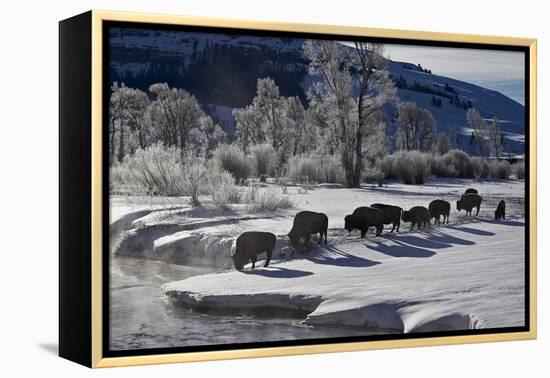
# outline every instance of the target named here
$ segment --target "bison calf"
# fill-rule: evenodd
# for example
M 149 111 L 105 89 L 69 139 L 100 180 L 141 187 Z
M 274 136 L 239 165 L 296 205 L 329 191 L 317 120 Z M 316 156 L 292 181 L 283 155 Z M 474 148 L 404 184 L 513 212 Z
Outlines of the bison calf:
M 501 219 L 505 220 L 505 201 L 503 200 L 502 199 L 499 203 L 495 212 L 495 219 L 497 220 L 501 220 Z
M 258 254 L 265 252 L 266 254 L 266 259 L 264 267 L 267 267 L 271 259 L 273 250 L 276 243 L 276 236 L 272 233 L 251 231 L 249 232 L 244 232 L 237 238 L 235 250 L 232 256 L 233 261 L 237 270 L 242 270 L 249 261 L 252 261 L 252 269 L 254 269 Z
M 365 238 L 369 228 L 374 226 L 376 229 L 376 236 L 380 236 L 383 228 L 383 223 L 384 217 L 382 211 L 378 209 L 370 207 L 360 207 L 355 209 L 353 213 L 345 216 L 345 229 L 350 232 L 355 229 L 359 229 L 361 232 L 361 237 Z
M 400 223 L 403 209 L 400 207 L 391 205 L 376 203 L 370 206 L 370 207 L 381 210 L 383 214 L 383 224 L 392 224 L 392 228 L 390 232 L 392 232 L 397 228 L 396 232 L 399 232 Z
M 460 200 L 457 201 L 457 211 L 465 210 L 467 215 L 471 215 L 473 207 L 477 209 L 476 216 L 479 214 L 480 206 L 482 201 L 482 197 L 477 194 L 463 194 Z
M 430 221 L 435 218 L 434 224 L 441 224 L 441 217 L 443 217 L 443 222 L 448 224 L 448 220 L 451 206 L 449 202 L 442 200 L 437 199 L 430 202 L 428 209 L 429 211 Z
M 420 206 L 416 206 L 407 211 L 403 211 L 403 215 L 402 217 L 404 222 L 411 222 L 411 227 L 410 229 L 411 231 L 416 223 L 418 229 L 426 227 L 426 224 L 430 229 L 430 214 L 427 208 Z
M 294 248 L 298 248 L 299 246 L 300 239 L 304 238 L 304 247 L 308 244 L 312 234 L 317 234 L 318 232 L 320 236 L 319 240 L 319 244 L 321 243 L 324 233 L 325 239 L 325 245 L 327 242 L 328 222 L 328 218 L 324 213 L 320 213 L 309 211 L 301 211 L 295 215 L 292 228 L 288 235 L 291 243 Z
M 478 194 L 478 190 L 473 188 L 469 188 L 465 190 L 464 194 Z

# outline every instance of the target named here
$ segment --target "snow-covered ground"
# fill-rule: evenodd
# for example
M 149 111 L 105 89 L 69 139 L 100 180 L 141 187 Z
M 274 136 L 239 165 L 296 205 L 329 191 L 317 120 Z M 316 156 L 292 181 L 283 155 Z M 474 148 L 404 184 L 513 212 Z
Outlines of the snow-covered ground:
M 420 187 L 393 182 L 381 188 L 368 186 L 356 189 L 321 186 L 305 191 L 299 187 L 287 187 L 287 193 L 296 208 L 268 213 L 249 214 L 243 205 L 232 205 L 226 210 L 210 208 L 205 197 L 203 208 L 191 209 L 183 198 L 160 199 L 111 197 L 111 220 L 112 248 L 115 255 L 136 257 L 176 264 L 213 267 L 222 272 L 195 276 L 163 285 L 166 296 L 197 310 L 223 314 L 269 313 L 274 316 L 291 313 L 309 325 L 351 326 L 391 332 L 414 332 L 491 327 L 521 326 L 524 322 L 524 181 L 492 181 L 476 182 L 460 179 L 432 179 Z M 388 225 L 380 238 L 369 232 L 367 240 L 359 238 L 358 233 L 349 234 L 343 229 L 344 217 L 358 207 L 378 202 L 394 204 L 406 209 L 418 205 L 426 206 L 435 198 L 447 199 L 452 205 L 450 225 L 429 230 L 409 232 L 409 224 L 402 223 L 400 233 L 390 235 Z M 232 244 L 239 233 L 252 230 L 269 231 L 276 234 L 278 240 L 270 268 L 258 267 L 254 270 L 234 271 L 230 257 Z M 295 213 L 305 209 L 327 213 L 329 220 L 329 244 L 318 247 L 314 242 L 305 255 L 296 254 L 286 243 Z M 478 189 L 483 198 L 480 216 L 474 221 L 457 212 L 455 202 L 468 186 Z M 508 220 L 497 223 L 491 219 L 499 199 L 506 199 Z M 273 185 L 261 190 L 282 193 L 281 188 Z
M 357 326 L 384 329 L 395 332 L 414 332 L 492 327 L 520 326 L 524 324 L 524 223 L 522 219 L 499 222 L 485 220 L 474 224 L 443 227 L 432 230 L 380 237 L 371 237 L 366 241 L 355 235 L 350 237 L 343 233 L 332 233 L 328 244 L 312 250 L 305 256 L 273 264 L 267 268 L 197 276 L 164 285 L 165 294 L 176 299 L 193 308 L 222 312 L 239 310 L 246 312 L 252 309 L 277 311 L 288 310 L 303 312 L 307 324 Z

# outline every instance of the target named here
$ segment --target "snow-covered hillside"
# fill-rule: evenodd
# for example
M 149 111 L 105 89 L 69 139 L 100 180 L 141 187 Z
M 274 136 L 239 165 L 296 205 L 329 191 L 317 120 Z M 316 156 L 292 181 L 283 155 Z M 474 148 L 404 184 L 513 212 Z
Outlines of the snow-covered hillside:
M 456 128 L 459 134 L 464 136 L 461 141 L 461 147 L 468 151 L 472 131 L 466 123 L 466 109 L 462 104 L 470 104 L 476 108 L 486 120 L 490 121 L 495 116 L 499 119 L 501 130 L 504 134 L 505 142 L 507 151 L 518 153 L 523 152 L 525 116 L 524 106 L 496 91 L 484 88 L 477 85 L 432 73 L 427 73 L 410 63 L 389 61 L 388 68 L 393 77 L 399 81 L 403 79 L 405 84 L 398 87 L 398 96 L 403 101 L 414 101 L 419 106 L 430 110 L 437 121 L 439 130 L 444 131 Z M 450 102 L 456 98 L 462 102 L 458 105 Z M 433 98 L 441 101 L 439 106 L 434 105 Z M 418 88 L 414 91 L 415 83 Z
M 124 81 L 128 85 L 145 90 L 153 82 L 167 82 L 172 86 L 184 88 L 192 92 L 211 115 L 219 117 L 230 135 L 234 130 L 234 121 L 231 114 L 233 108 L 242 107 L 250 103 L 255 94 L 257 78 L 272 76 L 284 96 L 297 96 L 304 99 L 310 84 L 315 80 L 307 73 L 308 62 L 302 51 L 303 39 L 230 34 L 123 29 L 112 29 L 110 36 L 110 81 Z M 413 101 L 432 112 L 441 131 L 456 130 L 456 134 L 462 135 L 458 144 L 466 151 L 474 152 L 470 140 L 471 132 L 467 129 L 466 114 L 467 106 L 474 106 L 487 121 L 495 116 L 499 118 L 504 136 L 504 151 L 516 154 L 524 153 L 525 115 L 524 106 L 498 92 L 469 83 L 427 72 L 428 67 L 421 69 L 416 65 L 424 62 L 406 62 L 388 61 L 388 70 L 398 85 L 398 97 L 404 101 Z M 388 108 L 388 115 L 393 118 L 393 108 Z

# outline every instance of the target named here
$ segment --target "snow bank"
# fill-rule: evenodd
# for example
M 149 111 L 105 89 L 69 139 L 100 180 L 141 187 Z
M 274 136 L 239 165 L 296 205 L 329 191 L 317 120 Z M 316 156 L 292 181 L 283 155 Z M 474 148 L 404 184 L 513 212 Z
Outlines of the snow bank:
M 279 317 L 302 317 L 312 312 L 323 300 L 320 296 L 291 294 L 269 293 L 265 293 L 261 296 L 249 295 L 245 294 L 226 297 L 213 295 L 212 296 L 204 295 L 189 292 L 173 291 L 175 292 L 168 291 L 165 293 L 182 304 L 202 312 L 216 314 L 231 314 L 242 315 L 271 316 L 274 312 Z
M 223 232 L 223 222 L 219 220 L 218 232 L 212 232 L 209 227 L 215 228 L 216 221 L 188 224 L 169 224 L 150 226 L 143 226 L 126 232 L 121 235 L 120 240 L 113 248 L 115 256 L 119 256 L 145 258 L 174 264 L 194 266 L 207 266 L 222 269 L 227 269 L 233 267 L 231 256 L 238 233 Z M 284 235 L 278 235 L 277 243 L 273 252 L 273 262 L 287 256 L 292 252 Z

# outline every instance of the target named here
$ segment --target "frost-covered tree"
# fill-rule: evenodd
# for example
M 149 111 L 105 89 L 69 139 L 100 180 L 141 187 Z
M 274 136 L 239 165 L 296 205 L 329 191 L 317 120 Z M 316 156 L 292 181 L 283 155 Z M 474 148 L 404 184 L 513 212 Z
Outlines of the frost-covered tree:
M 492 157 L 493 156 L 498 159 L 499 159 L 502 149 L 502 142 L 503 138 L 500 127 L 500 122 L 497 117 L 493 117 L 491 125 L 489 125 L 488 130 L 489 137 L 490 141 Z
M 397 104 L 397 124 L 400 129 L 400 134 L 398 140 L 398 148 L 409 151 L 412 150 L 431 151 L 435 144 L 436 140 L 437 124 L 433 116 L 429 110 L 418 107 L 415 102 L 408 101 Z
M 481 116 L 477 109 L 472 108 L 467 111 L 467 121 L 470 126 L 473 130 L 472 136 L 473 140 L 477 147 L 477 151 L 479 156 L 483 157 L 487 156 L 485 145 L 485 138 L 487 134 L 487 125 Z
M 209 157 L 216 146 L 224 141 L 226 134 L 218 124 L 214 123 L 211 117 L 204 115 L 198 119 L 198 126 L 190 131 L 190 136 L 192 144 L 199 155 Z
M 396 122 L 399 128 L 398 145 L 398 149 L 407 151 L 415 149 L 414 146 L 414 131 L 416 120 L 418 117 L 418 109 L 415 103 L 411 101 L 399 103 L 396 108 L 397 114 Z
M 151 142 L 151 124 L 148 114 L 150 101 L 147 94 L 137 89 L 129 88 L 123 83 L 114 82 L 111 88 L 111 93 L 109 111 L 109 149 L 111 156 L 115 156 L 120 163 L 127 153 L 134 153 L 137 148 L 145 149 Z
M 285 101 L 280 95 L 278 87 L 271 78 L 259 78 L 257 84 L 257 94 L 253 100 L 253 104 L 263 118 L 263 129 L 267 140 L 277 152 L 283 149 L 288 138 L 286 126 L 284 121 Z
M 125 145 L 128 138 L 128 127 L 127 123 L 128 119 L 128 113 L 127 111 L 129 99 L 129 88 L 123 83 L 114 82 L 111 88 L 111 94 L 109 106 L 109 142 L 110 156 L 116 156 L 116 158 L 120 163 L 123 159 L 126 151 Z M 118 147 L 115 145 L 118 138 Z
M 146 148 L 151 139 L 149 138 L 151 124 L 148 119 L 148 109 L 150 102 L 146 93 L 138 89 L 127 88 L 126 92 L 127 98 L 126 106 L 127 120 L 129 128 L 137 142 L 138 147 L 142 149 Z
M 234 109 L 233 114 L 235 121 L 237 143 L 238 143 L 243 151 L 248 151 L 250 145 L 265 143 L 266 139 L 264 131 L 262 128 L 262 117 L 258 109 L 254 105 L 250 105 L 241 109 Z
M 349 69 L 352 76 L 358 84 L 357 108 L 358 124 L 355 134 L 355 149 L 356 159 L 354 170 L 353 186 L 359 186 L 361 176 L 364 138 L 373 137 L 379 139 L 379 133 L 368 133 L 369 118 L 389 102 L 394 101 L 396 93 L 395 85 L 386 68 L 386 60 L 383 55 L 384 53 L 384 45 L 376 43 L 356 42 L 354 44 L 355 49 L 349 53 L 350 68 Z M 380 125 L 381 123 L 374 120 L 369 123 Z M 376 146 L 380 143 L 372 143 Z M 378 130 L 374 127 L 373 131 Z
M 418 134 L 418 145 L 420 150 L 426 152 L 432 151 L 436 147 L 437 137 L 437 123 L 435 119 L 430 111 L 426 109 L 422 109 L 422 116 L 419 124 L 420 126 L 420 131 Z
M 317 150 L 323 154 L 335 155 L 338 150 L 340 138 L 334 127 L 333 119 L 330 118 L 331 112 L 323 103 L 323 99 L 316 95 L 317 91 L 310 91 L 308 94 L 308 107 L 306 111 L 307 133 L 305 143 L 308 151 Z
M 307 40 L 304 44 L 304 52 L 310 61 L 309 70 L 310 74 L 321 77 L 320 83 L 312 88 L 313 92 L 328 110 L 329 127 L 338 141 L 336 147 L 341 157 L 346 176 L 346 184 L 351 187 L 356 187 L 360 185 L 363 160 L 366 154 L 363 150 L 364 139 L 368 138 L 367 131 L 368 118 L 390 101 L 395 98 L 395 87 L 384 66 L 383 45 L 364 43 L 355 43 L 352 49 L 334 41 Z M 354 84 L 359 92 L 354 96 Z
M 306 152 L 311 147 L 310 138 L 310 133 L 308 129 L 309 124 L 306 121 L 306 111 L 301 101 L 298 97 L 288 97 L 285 102 L 285 121 L 286 123 L 285 128 L 288 134 L 288 138 L 292 141 L 292 145 L 289 145 L 290 151 L 292 155 L 300 154 Z
M 367 138 L 364 138 L 363 147 L 363 155 L 368 162 L 372 165 L 378 160 L 382 159 L 386 154 L 387 150 L 386 135 L 387 120 L 383 111 L 378 110 L 367 118 L 367 122 L 365 127 Z
M 435 150 L 438 154 L 442 155 L 446 153 L 453 148 L 452 145 L 451 138 L 448 133 L 443 132 L 439 132 L 437 135 L 437 141 L 435 145 Z
M 305 110 L 299 99 L 281 97 L 277 84 L 270 78 L 259 78 L 257 84 L 257 93 L 250 105 L 242 109 L 234 109 L 233 114 L 236 121 L 236 133 L 239 144 L 244 151 L 248 151 L 250 145 L 268 143 L 275 149 L 281 162 L 285 160 L 287 155 L 292 152 L 291 142 L 296 135 L 296 129 L 305 117 Z
M 342 45 L 333 41 L 309 40 L 304 43 L 304 54 L 310 59 L 309 74 L 319 76 L 322 80 L 311 88 L 311 96 L 317 96 L 317 101 L 324 109 L 327 119 L 328 132 L 327 139 L 340 155 L 344 167 L 347 186 L 353 186 L 354 165 L 356 160 L 354 156 L 353 129 L 358 125 L 350 118 L 355 108 L 352 93 L 352 79 L 349 73 L 349 66 Z
M 193 134 L 191 130 L 199 128 L 201 119 L 207 116 L 201 109 L 195 97 L 182 89 L 171 88 L 165 83 L 158 83 L 150 86 L 149 91 L 156 96 L 152 104 L 155 108 L 155 118 L 158 131 L 158 135 L 165 145 L 179 147 L 183 154 L 189 143 Z

